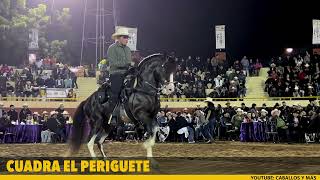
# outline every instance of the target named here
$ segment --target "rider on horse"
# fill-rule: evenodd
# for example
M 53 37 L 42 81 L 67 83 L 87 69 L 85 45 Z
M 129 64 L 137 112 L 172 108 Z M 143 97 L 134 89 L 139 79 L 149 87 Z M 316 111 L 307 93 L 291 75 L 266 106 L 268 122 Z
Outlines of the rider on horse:
M 129 37 L 129 33 L 127 29 L 120 26 L 112 36 L 112 39 L 116 40 L 116 42 L 109 46 L 107 53 L 107 57 L 109 64 L 110 70 L 109 68 L 110 78 L 109 78 L 111 85 L 111 96 L 108 101 L 109 106 L 108 110 L 109 109 L 113 111 L 111 118 L 111 123 L 109 119 L 109 123 L 114 124 L 118 123 L 117 122 L 118 117 L 118 111 L 117 113 L 114 109 L 119 101 L 119 97 L 122 89 L 123 82 L 126 76 L 132 60 L 131 59 L 131 51 L 129 47 L 127 45 Z

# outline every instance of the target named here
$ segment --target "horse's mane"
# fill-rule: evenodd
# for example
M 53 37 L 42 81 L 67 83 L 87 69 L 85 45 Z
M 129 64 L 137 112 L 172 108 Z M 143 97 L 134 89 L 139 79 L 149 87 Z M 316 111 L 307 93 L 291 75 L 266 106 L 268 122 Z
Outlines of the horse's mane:
M 138 67 L 139 69 L 143 69 L 146 65 L 152 62 L 153 62 L 153 59 L 154 61 L 156 57 L 164 56 L 162 54 L 158 53 L 157 54 L 153 54 L 146 57 L 139 62 Z

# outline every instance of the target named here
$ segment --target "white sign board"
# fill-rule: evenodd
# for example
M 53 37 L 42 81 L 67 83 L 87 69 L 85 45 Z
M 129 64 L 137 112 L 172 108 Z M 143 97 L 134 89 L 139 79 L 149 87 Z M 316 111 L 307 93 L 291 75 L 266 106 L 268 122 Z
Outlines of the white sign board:
M 217 25 L 219 26 L 215 26 L 216 44 L 216 49 L 225 49 L 225 25 Z
M 123 28 L 127 28 L 129 33 L 130 38 L 127 45 L 131 50 L 132 51 L 136 51 L 137 49 L 137 28 L 133 28 L 122 26 L 116 26 L 116 30 L 121 27 Z
M 29 59 L 28 57 L 29 61 L 29 64 L 34 64 L 36 61 L 36 54 L 29 54 Z
M 38 30 L 36 29 L 31 29 L 29 33 L 29 50 L 35 50 L 39 49 L 38 40 Z
M 60 88 L 47 88 L 46 91 L 46 97 L 49 98 L 67 98 L 68 93 L 68 89 Z
M 320 44 L 320 20 L 313 20 L 313 39 L 312 44 Z

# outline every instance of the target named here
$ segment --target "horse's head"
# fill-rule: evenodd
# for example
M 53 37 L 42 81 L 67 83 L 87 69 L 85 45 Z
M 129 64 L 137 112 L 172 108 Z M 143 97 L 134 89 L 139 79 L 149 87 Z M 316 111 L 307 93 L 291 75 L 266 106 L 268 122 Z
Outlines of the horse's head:
M 152 86 L 153 86 L 164 89 L 161 91 L 165 94 L 171 94 L 174 90 L 174 76 L 173 76 L 176 70 L 176 64 L 174 58 L 171 57 L 166 55 L 156 54 L 148 57 L 143 60 L 139 65 L 142 70 L 143 73 L 141 74 L 144 81 L 146 81 L 149 83 L 153 83 Z M 154 75 L 151 78 L 150 74 Z
M 174 82 L 174 75 L 176 71 L 177 66 L 174 57 L 169 56 L 165 55 L 163 56 L 165 60 L 162 66 L 163 79 L 164 85 L 162 92 L 163 94 L 167 94 L 168 95 L 173 93 L 175 89 Z

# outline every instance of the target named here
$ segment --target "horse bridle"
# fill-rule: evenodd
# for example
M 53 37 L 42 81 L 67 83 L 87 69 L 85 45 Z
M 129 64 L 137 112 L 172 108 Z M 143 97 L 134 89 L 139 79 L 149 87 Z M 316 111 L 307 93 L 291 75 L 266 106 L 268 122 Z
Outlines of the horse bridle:
M 165 85 L 167 85 L 171 83 L 174 83 L 172 82 L 168 82 L 165 80 L 164 84 L 159 83 L 160 87 L 161 88 L 158 88 L 153 85 L 147 81 L 142 82 L 144 83 L 148 86 L 152 88 L 152 89 L 156 91 L 154 93 L 145 91 L 143 90 L 139 90 L 140 92 L 144 92 L 146 94 L 152 95 L 152 96 L 156 95 L 159 96 L 161 91 L 165 88 Z M 165 56 L 165 60 L 166 59 L 164 63 L 161 66 L 162 70 L 165 71 L 165 64 L 169 61 L 170 57 L 171 56 L 162 55 Z M 138 77 L 140 74 L 140 70 L 137 74 Z

